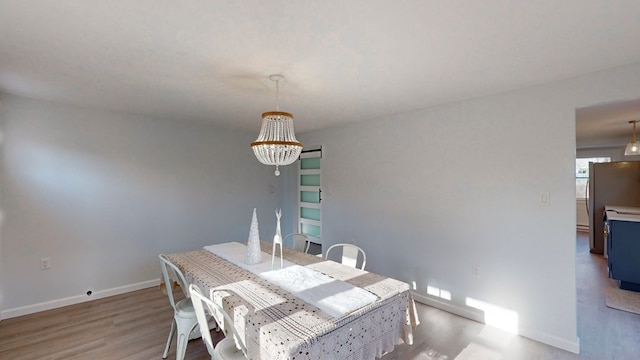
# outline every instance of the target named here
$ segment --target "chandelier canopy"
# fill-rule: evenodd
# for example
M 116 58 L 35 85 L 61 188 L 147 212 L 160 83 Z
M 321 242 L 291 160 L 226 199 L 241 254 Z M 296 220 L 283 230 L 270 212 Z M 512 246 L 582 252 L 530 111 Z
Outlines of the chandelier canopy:
M 640 121 L 638 120 L 632 120 L 628 122 L 633 124 L 633 137 L 632 141 L 627 144 L 625 151 L 625 155 L 640 155 L 640 144 L 636 140 L 636 123 Z
M 278 102 L 279 82 L 285 78 L 281 75 L 275 74 L 269 76 L 269 79 L 276 82 L 276 111 L 266 112 L 262 114 L 262 126 L 259 135 L 255 142 L 251 143 L 251 146 L 257 159 L 264 165 L 276 165 L 275 175 L 279 176 L 280 172 L 278 168 L 281 165 L 289 165 L 297 160 L 301 152 L 303 147 L 302 143 L 298 142 L 295 136 L 293 124 L 293 115 L 289 113 L 280 111 Z

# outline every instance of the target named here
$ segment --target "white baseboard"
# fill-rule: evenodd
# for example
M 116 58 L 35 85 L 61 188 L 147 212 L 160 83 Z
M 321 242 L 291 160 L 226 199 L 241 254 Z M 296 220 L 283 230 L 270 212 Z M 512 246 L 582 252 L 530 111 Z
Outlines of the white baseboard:
M 484 323 L 484 314 L 480 311 L 476 311 L 469 309 L 459 307 L 450 303 L 441 301 L 418 293 L 412 291 L 412 296 L 415 301 L 437 308 L 462 317 L 482 323 Z
M 61 307 L 85 302 L 99 299 L 156 286 L 160 284 L 160 278 L 142 282 L 93 292 L 89 297 L 85 294 L 68 297 L 19 307 L 11 309 L 7 309 L 0 312 L 0 319 L 6 319 L 53 309 Z
M 578 337 L 575 341 L 570 341 L 545 333 L 533 330 L 520 328 L 519 331 L 519 335 L 563 350 L 577 354 L 581 353 L 580 352 L 580 342 Z
M 440 309 L 465 318 L 485 324 L 483 311 L 475 311 L 457 306 L 450 303 L 441 301 L 412 291 L 412 296 L 415 301 Z M 569 341 L 549 334 L 522 328 L 518 328 L 518 333 L 519 335 L 541 343 L 574 353 L 579 354 L 580 344 L 579 337 L 574 341 Z

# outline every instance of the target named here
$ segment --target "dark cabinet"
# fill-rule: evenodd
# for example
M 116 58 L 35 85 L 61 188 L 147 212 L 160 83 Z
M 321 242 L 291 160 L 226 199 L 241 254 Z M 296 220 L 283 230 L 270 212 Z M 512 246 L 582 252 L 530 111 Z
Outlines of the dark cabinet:
M 608 213 L 607 220 L 609 229 L 607 241 L 608 264 L 610 277 L 620 281 L 620 288 L 628 290 L 640 291 L 640 215 L 612 216 Z

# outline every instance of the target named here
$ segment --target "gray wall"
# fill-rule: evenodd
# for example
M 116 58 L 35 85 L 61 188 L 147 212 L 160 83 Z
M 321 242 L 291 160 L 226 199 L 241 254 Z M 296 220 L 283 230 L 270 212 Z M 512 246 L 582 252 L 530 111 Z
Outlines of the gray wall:
M 257 135 L 259 119 L 256 124 L 256 133 L 238 132 L 210 126 L 91 110 L 3 95 L 0 113 L 4 137 L 1 188 L 4 219 L 0 262 L 4 299 L 4 317 L 85 300 L 87 289 L 94 292 L 93 298 L 149 285 L 160 277 L 157 254 L 202 248 L 206 244 L 230 241 L 246 241 L 253 207 L 257 208 L 262 238 L 272 237 L 275 230 L 274 209 L 280 206 L 280 180 L 273 175 L 273 169 L 260 164 L 253 155 L 249 146 Z M 51 257 L 51 270 L 40 271 L 40 257 Z
M 479 311 L 467 305 L 470 299 L 478 300 L 517 320 L 516 330 L 522 335 L 572 351 L 577 351 L 575 257 L 576 222 L 574 172 L 576 144 L 575 108 L 614 100 L 640 97 L 640 66 L 632 66 L 514 92 L 417 111 L 383 119 L 371 119 L 361 123 L 306 133 L 299 136 L 303 143 L 322 144 L 323 232 L 324 243 L 354 242 L 367 252 L 367 269 L 414 284 L 419 297 L 446 309 L 475 318 Z M 426 294 L 427 286 L 451 292 L 451 301 Z M 540 204 L 541 192 L 550 192 L 550 205 Z
M 575 108 L 606 102 L 640 97 L 640 66 L 636 65 L 499 95 L 298 135 L 305 144 L 323 145 L 323 231 L 325 244 L 345 241 L 357 243 L 368 252 L 368 269 L 416 284 L 417 296 L 464 315 L 480 313 L 467 305 L 469 299 L 478 300 L 517 317 L 517 331 L 522 335 L 572 351 L 577 351 L 575 261 Z M 87 287 L 109 288 L 158 278 L 156 253 L 197 248 L 208 243 L 247 238 L 251 208 L 258 207 L 263 239 L 273 235 L 272 208 L 285 205 L 285 213 L 295 211 L 295 169 L 288 167 L 279 180 L 272 176 L 273 169 L 258 164 L 246 146 L 256 135 L 208 127 L 81 109 L 5 96 L 0 112 L 5 134 L 2 188 L 5 217 L 2 238 L 2 273 L 4 277 L 5 309 L 84 293 Z M 427 295 L 427 285 L 451 292 L 451 301 Z M 43 255 L 52 257 L 52 270 L 40 272 L 38 261 Z M 550 205 L 539 204 L 540 192 L 550 192 Z

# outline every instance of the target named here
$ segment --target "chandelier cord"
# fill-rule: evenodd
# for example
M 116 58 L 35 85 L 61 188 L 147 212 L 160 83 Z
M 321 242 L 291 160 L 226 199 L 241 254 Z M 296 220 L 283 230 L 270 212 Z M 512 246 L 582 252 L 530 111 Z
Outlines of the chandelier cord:
M 276 111 L 279 111 L 279 80 L 276 80 Z

